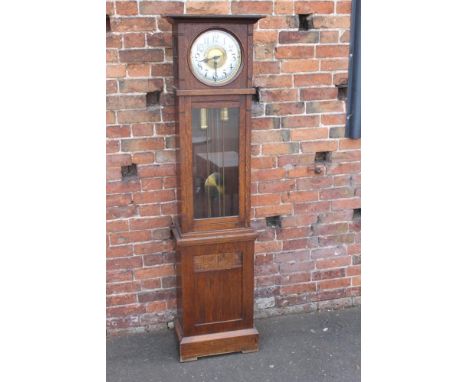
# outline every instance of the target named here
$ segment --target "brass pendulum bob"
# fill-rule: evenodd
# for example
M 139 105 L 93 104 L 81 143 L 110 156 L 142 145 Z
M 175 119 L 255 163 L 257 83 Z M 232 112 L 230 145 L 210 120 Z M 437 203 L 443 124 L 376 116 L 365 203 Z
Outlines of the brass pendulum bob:
M 229 116 L 228 109 L 229 108 L 225 107 L 221 109 L 221 118 L 220 116 L 221 121 L 227 121 L 229 120 Z
M 201 108 L 200 111 L 200 128 L 203 129 L 207 129 L 208 126 L 207 121 L 207 109 L 205 108 Z

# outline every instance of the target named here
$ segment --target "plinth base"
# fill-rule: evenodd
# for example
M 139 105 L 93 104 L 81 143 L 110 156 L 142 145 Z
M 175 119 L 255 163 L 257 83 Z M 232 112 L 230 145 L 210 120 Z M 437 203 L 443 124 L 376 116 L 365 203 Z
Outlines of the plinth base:
M 176 321 L 175 328 L 178 339 L 179 345 L 180 362 L 192 361 L 196 360 L 200 357 L 214 355 L 237 352 L 247 353 L 251 352 L 255 352 L 259 350 L 258 340 L 259 334 L 255 327 L 248 329 L 244 329 L 224 332 L 183 337 L 182 330 L 178 321 Z

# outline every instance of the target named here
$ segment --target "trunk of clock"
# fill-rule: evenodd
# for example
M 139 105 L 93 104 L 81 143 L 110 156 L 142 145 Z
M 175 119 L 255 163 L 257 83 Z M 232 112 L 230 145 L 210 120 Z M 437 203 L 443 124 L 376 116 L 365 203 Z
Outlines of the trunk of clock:
M 172 229 L 176 242 L 177 264 L 177 314 L 176 325 L 181 361 L 192 360 L 202 356 L 234 352 L 258 351 L 258 333 L 253 324 L 253 265 L 255 233 L 250 227 L 250 141 L 252 97 L 256 90 L 253 86 L 253 26 L 262 16 L 254 15 L 208 16 L 186 15 L 167 16 L 173 27 L 174 91 L 176 99 L 176 127 L 178 166 L 178 224 Z M 228 57 L 237 72 L 224 85 L 210 83 L 207 71 L 204 78 L 194 74 L 194 69 L 215 58 L 222 64 Z M 235 65 L 236 60 L 241 60 L 240 65 Z
M 173 233 L 176 240 L 177 261 L 178 315 L 176 322 L 176 331 L 179 343 L 180 361 L 194 360 L 201 356 L 235 352 L 250 352 L 258 350 L 258 333 L 253 324 L 253 266 L 254 242 L 257 235 L 252 229 L 246 228 L 186 235 L 180 233 L 179 229 L 175 226 Z

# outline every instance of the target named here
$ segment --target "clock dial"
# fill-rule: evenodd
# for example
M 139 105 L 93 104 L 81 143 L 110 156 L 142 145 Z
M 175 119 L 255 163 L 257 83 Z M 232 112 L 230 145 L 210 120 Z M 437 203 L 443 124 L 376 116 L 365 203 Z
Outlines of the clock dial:
M 206 84 L 213 86 L 219 86 L 224 85 L 232 81 L 236 76 L 240 69 L 242 61 L 241 49 L 239 44 L 235 37 L 225 31 L 219 30 L 210 30 L 197 37 L 192 45 L 190 53 L 190 62 L 191 70 L 197 79 Z

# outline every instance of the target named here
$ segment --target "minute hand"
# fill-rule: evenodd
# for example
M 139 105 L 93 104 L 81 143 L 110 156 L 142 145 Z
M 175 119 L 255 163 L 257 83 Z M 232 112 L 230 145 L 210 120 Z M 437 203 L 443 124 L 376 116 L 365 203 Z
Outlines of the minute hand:
M 222 56 L 217 55 L 219 56 L 214 56 L 210 58 L 206 58 L 201 60 L 198 61 L 200 62 L 207 62 L 214 59 L 216 60 L 220 58 Z

